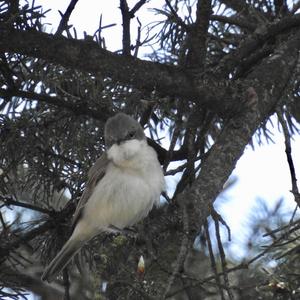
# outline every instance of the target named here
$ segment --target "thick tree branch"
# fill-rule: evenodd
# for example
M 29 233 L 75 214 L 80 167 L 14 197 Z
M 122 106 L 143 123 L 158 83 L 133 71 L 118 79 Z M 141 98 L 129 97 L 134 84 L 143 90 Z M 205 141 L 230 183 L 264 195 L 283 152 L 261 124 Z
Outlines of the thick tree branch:
M 101 73 L 103 77 L 107 77 L 128 85 L 132 84 L 137 88 L 149 92 L 156 90 L 160 96 L 177 96 L 196 100 L 199 105 L 204 105 L 208 108 L 217 113 L 222 114 L 227 111 L 233 111 L 233 107 L 236 103 L 240 103 L 240 99 L 233 96 L 235 88 L 233 83 L 231 93 L 227 83 L 223 86 L 221 81 L 216 82 L 214 86 L 211 82 L 197 82 L 197 86 L 194 85 L 190 76 L 178 67 L 165 65 L 142 60 L 135 58 L 115 54 L 100 48 L 96 43 L 80 40 L 68 39 L 61 36 L 57 37 L 49 34 L 35 31 L 23 31 L 4 27 L 0 27 L 0 51 L 11 52 L 28 55 L 34 57 L 44 59 L 68 67 L 97 74 Z M 300 15 L 296 15 L 271 25 L 265 34 L 252 36 L 244 42 L 239 49 L 220 62 L 220 66 L 213 74 L 218 74 L 223 78 L 227 76 L 222 75 L 227 72 L 241 60 L 248 55 L 250 50 L 259 46 L 263 39 L 273 36 L 283 31 L 300 25 Z M 84 61 L 82 57 L 89 58 Z
M 112 78 L 116 81 L 129 85 L 133 84 L 136 88 L 151 92 L 155 90 L 162 95 L 177 96 L 183 96 L 193 98 L 197 97 L 197 92 L 193 86 L 191 80 L 180 68 L 142 60 L 135 58 L 115 54 L 99 47 L 97 43 L 82 40 L 68 39 L 62 36 L 56 36 L 42 32 L 18 30 L 1 26 L 0 29 L 0 52 L 9 52 L 22 54 L 42 59 L 68 67 L 96 74 L 100 73 L 105 77 Z
M 212 1 L 210 0 L 199 0 L 197 4 L 196 21 L 196 28 L 198 40 L 196 41 L 200 43 L 195 46 L 198 47 L 198 52 L 200 67 L 204 65 L 204 61 L 206 56 L 207 48 L 206 44 L 208 28 L 209 26 L 210 15 L 212 14 Z
M 202 70 L 205 62 L 207 48 L 206 44 L 208 31 L 209 21 L 211 13 L 212 13 L 211 0 L 199 0 L 197 4 L 196 18 L 195 25 L 194 23 L 192 29 L 189 33 L 189 44 L 188 42 L 189 51 L 187 57 L 187 66 L 201 70 Z
M 236 163 L 243 153 L 244 149 L 249 142 L 255 131 L 259 126 L 270 114 L 279 100 L 294 69 L 297 61 L 300 48 L 300 32 L 279 49 L 273 56 L 268 58 L 249 75 L 249 79 L 256 79 L 254 88 L 249 88 L 245 97 L 247 101 L 254 103 L 258 95 L 259 102 L 253 109 L 244 114 L 235 116 L 224 128 L 218 139 L 211 149 L 210 153 L 201 166 L 201 170 L 199 176 L 190 188 L 180 195 L 178 201 L 182 201 L 187 204 L 188 211 L 190 218 L 190 237 L 194 238 L 200 227 L 205 221 L 211 210 L 213 203 L 223 188 L 225 183 L 235 167 Z M 273 77 L 265 77 L 265 73 L 273 74 Z
M 187 213 L 186 208 L 184 205 L 182 208 L 182 218 L 183 228 L 184 234 L 183 234 L 180 248 L 175 264 L 173 271 L 170 277 L 169 278 L 167 286 L 163 296 L 162 299 L 166 299 L 175 281 L 176 277 L 180 274 L 182 270 L 188 254 L 189 249 L 191 245 L 190 245 L 188 237 L 185 233 L 189 232 L 188 223 L 188 217 Z
M 229 73 L 233 71 L 234 67 L 236 66 L 246 58 L 247 58 L 270 38 L 275 37 L 286 30 L 296 27 L 300 26 L 300 14 L 295 15 L 287 17 L 277 22 L 271 24 L 267 26 L 261 26 L 257 28 L 255 32 L 242 42 L 238 48 L 234 51 L 230 53 L 221 60 L 219 64 L 218 69 L 216 73 L 220 76 L 225 76 L 227 77 Z
M 62 36 L 54 36 L 50 34 L 34 31 L 23 31 L 4 27 L 0 27 L 0 51 L 10 52 L 27 55 L 45 60 L 68 67 L 96 74 L 102 73 L 102 77 L 111 78 L 127 85 L 133 85 L 137 88 L 149 92 L 155 91 L 161 96 L 177 96 L 186 99 L 196 100 L 198 105 L 203 105 L 215 112 L 221 114 L 225 112 L 232 111 L 234 106 L 238 103 L 240 107 L 240 99 L 232 96 L 235 90 L 234 83 L 231 88 L 225 82 L 224 89 L 221 81 L 216 82 L 215 85 L 211 82 L 198 82 L 196 87 L 188 74 L 182 69 L 178 67 L 165 65 L 141 60 L 136 58 L 115 54 L 99 47 L 97 43 L 80 40 L 68 39 Z M 97 118 L 97 113 L 85 107 L 80 106 L 79 110 L 75 108 L 78 112 L 85 112 Z M 28 92 L 18 91 L 14 96 L 33 98 Z M 42 96 L 36 100 L 45 101 L 49 103 L 57 100 Z M 66 108 L 71 104 L 59 101 Z M 11 91 L 1 90 L 3 96 Z M 73 103 L 69 109 L 74 109 Z M 89 58 L 83 61 L 82 57 Z M 232 87 L 232 93 L 228 92 Z

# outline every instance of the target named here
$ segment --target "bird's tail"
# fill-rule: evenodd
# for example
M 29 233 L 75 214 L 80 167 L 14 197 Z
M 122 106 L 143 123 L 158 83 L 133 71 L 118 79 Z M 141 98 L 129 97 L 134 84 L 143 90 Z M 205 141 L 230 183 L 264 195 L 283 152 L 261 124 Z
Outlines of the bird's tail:
M 51 282 L 56 276 L 67 264 L 78 251 L 81 248 L 82 244 L 80 241 L 72 239 L 72 236 L 66 243 L 60 251 L 46 268 L 41 278 L 44 282 L 45 281 Z

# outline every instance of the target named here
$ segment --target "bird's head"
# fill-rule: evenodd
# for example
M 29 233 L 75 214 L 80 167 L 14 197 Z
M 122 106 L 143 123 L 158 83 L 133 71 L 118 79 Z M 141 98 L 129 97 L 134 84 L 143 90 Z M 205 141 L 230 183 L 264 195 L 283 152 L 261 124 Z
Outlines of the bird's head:
M 146 138 L 143 129 L 139 123 L 135 120 L 129 116 L 123 113 L 119 113 L 107 120 L 105 127 L 105 142 L 109 157 L 115 161 L 129 160 L 133 157 L 139 152 L 142 145 L 146 140 Z

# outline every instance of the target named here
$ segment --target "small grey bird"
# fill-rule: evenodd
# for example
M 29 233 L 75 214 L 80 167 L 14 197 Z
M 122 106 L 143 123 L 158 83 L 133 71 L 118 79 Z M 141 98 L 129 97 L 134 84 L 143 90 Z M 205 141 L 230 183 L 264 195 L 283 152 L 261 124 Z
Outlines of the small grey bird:
M 106 231 L 111 231 L 131 226 L 146 216 L 152 208 L 154 203 L 158 203 L 160 195 L 164 187 L 164 176 L 156 154 L 153 148 L 148 145 L 143 129 L 137 121 L 123 113 L 118 113 L 107 121 L 104 134 L 105 138 L 105 142 L 107 150 L 95 163 L 91 168 L 88 174 L 88 179 L 86 187 L 76 209 L 73 220 L 74 229 L 71 236 L 60 251 L 45 270 L 42 276 L 42 280 L 52 281 L 86 242 L 101 232 Z

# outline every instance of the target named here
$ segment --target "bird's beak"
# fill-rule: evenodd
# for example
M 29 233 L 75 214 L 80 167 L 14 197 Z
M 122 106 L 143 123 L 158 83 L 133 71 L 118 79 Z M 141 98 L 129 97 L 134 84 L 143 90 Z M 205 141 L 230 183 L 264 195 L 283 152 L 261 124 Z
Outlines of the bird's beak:
M 120 145 L 122 143 L 126 141 L 126 140 L 127 139 L 123 138 L 116 141 L 117 146 L 118 145 Z

